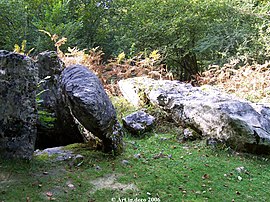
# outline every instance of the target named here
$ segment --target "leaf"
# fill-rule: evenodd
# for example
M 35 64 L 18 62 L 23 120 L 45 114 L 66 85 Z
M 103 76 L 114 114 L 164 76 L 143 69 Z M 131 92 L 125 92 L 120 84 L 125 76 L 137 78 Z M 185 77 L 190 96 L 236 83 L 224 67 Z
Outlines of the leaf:
M 158 50 L 154 50 L 154 51 L 150 53 L 149 57 L 155 61 L 159 59 L 161 55 L 158 53 Z
M 125 58 L 125 53 L 124 52 L 120 53 L 117 57 L 117 63 L 120 64 Z
M 54 46 L 59 47 L 67 42 L 67 38 L 63 37 L 54 44 L 56 45 Z M 56 39 L 57 39 L 57 38 L 56 37 Z M 55 41 L 56 41 L 56 40 L 55 39 Z
M 13 52 L 18 53 L 20 53 L 20 49 L 21 50 L 19 45 L 17 43 L 16 45 L 15 43 Z
M 204 174 L 202 177 L 202 179 L 209 179 L 211 177 L 207 174 Z
M 54 34 L 51 36 L 51 40 L 55 42 L 56 42 L 56 40 L 60 37 L 56 34 Z
M 26 48 L 26 42 L 28 41 L 24 40 L 23 39 L 21 46 L 21 52 L 24 53 Z
M 30 53 L 36 48 L 31 48 L 27 53 L 26 55 L 30 55 Z
M 239 176 L 236 178 L 240 181 L 242 181 L 242 177 L 240 176 Z
M 50 32 L 43 30 L 38 30 L 38 31 L 46 34 L 50 37 L 52 37 L 50 33 Z

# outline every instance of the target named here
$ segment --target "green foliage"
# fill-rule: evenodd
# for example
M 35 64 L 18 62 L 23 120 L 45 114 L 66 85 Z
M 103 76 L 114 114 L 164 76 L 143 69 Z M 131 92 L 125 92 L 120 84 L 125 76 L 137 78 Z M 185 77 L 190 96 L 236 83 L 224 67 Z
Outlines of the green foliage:
M 63 49 L 76 46 L 81 49 L 89 49 L 99 46 L 105 52 L 105 60 L 112 55 L 116 57 L 120 53 L 124 52 L 129 59 L 140 52 L 145 52 L 149 54 L 151 50 L 159 50 L 160 54 L 164 56 L 164 61 L 172 72 L 178 74 L 178 78 L 188 78 L 188 74 L 193 74 L 208 67 L 208 65 L 213 63 L 221 65 L 231 59 L 238 59 L 244 63 L 256 61 L 261 63 L 270 59 L 269 38 L 269 17 L 270 2 L 262 0 L 200 0 L 147 0 L 122 0 L 106 1 L 94 0 L 90 1 L 84 0 L 76 0 L 72 1 L 66 0 L 17 0 L 1 0 L 0 5 L 0 30 L 0 47 L 9 50 L 13 49 L 14 44 L 18 44 L 23 40 L 27 40 L 27 47 L 35 47 L 36 52 L 55 49 L 54 43 L 46 36 L 37 30 L 45 30 L 51 33 L 68 38 L 67 44 L 63 45 Z
M 38 112 L 38 119 L 41 125 L 45 127 L 51 128 L 55 126 L 54 125 L 56 119 L 53 115 L 53 114 L 46 111 L 40 110 Z
M 138 50 L 151 49 L 159 49 L 166 57 L 166 63 L 175 73 L 179 72 L 178 68 L 187 68 L 192 65 L 192 57 L 199 62 L 201 69 L 206 67 L 211 63 L 221 64 L 232 58 L 236 57 L 243 60 L 258 60 L 263 63 L 269 56 L 265 49 L 269 49 L 266 43 L 268 39 L 267 33 L 263 30 L 261 37 L 258 34 L 261 26 L 266 25 L 269 21 L 269 16 L 266 10 L 269 6 L 268 4 L 256 5 L 255 1 L 206 0 L 200 1 L 192 0 L 160 1 L 162 0 L 134 1 L 113 1 L 113 5 L 115 10 L 114 16 L 111 20 L 115 28 L 111 30 L 115 39 L 114 43 L 118 49 L 127 51 L 132 46 Z M 258 38 L 261 38 L 262 42 L 258 44 Z
M 22 40 L 27 39 L 29 25 L 28 27 L 28 18 L 27 14 L 25 10 L 24 4 L 22 0 L 1 0 L 0 3 L 0 36 L 0 48 L 3 49 L 13 50 L 14 43 L 15 44 L 19 44 Z
M 54 114 L 47 111 L 42 110 L 42 103 L 45 102 L 41 99 L 41 95 L 45 92 L 49 90 L 47 89 L 43 90 L 41 90 L 37 93 L 36 97 L 36 101 L 38 106 L 38 118 L 39 124 L 40 124 L 44 127 L 49 128 L 53 128 L 55 123 L 56 119 Z M 43 82 L 44 84 L 45 80 L 50 78 L 50 76 L 48 76 L 46 77 L 40 81 L 39 82 L 37 87 L 40 89 Z
M 26 45 L 27 41 L 25 40 L 23 40 L 21 44 L 21 46 L 20 46 L 17 44 L 14 45 L 14 50 L 12 51 L 18 53 L 28 55 L 34 50 L 34 48 L 30 49 L 26 54 Z

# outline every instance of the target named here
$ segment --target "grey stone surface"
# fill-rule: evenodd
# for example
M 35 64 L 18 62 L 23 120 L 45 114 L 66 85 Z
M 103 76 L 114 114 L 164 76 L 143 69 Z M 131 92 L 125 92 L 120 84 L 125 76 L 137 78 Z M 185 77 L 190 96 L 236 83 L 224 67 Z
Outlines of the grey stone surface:
M 34 147 L 37 133 L 36 126 L 37 117 L 36 98 L 36 90 L 38 78 L 38 70 L 33 61 L 29 57 L 11 52 L 1 50 L 0 53 L 0 156 L 7 158 L 14 158 L 31 159 L 34 151 Z
M 36 64 L 39 70 L 38 101 L 39 99 L 38 108 L 39 112 L 38 125 L 38 134 L 36 144 L 36 148 L 42 149 L 50 147 L 61 146 L 73 143 L 83 142 L 84 139 L 80 132 L 78 128 L 78 124 L 76 124 L 71 114 L 69 109 L 64 102 L 61 91 L 60 86 L 60 75 L 64 68 L 64 64 L 58 57 L 56 52 L 52 51 L 46 51 L 41 53 L 37 57 Z
M 66 150 L 65 151 L 64 147 L 60 146 L 61 147 L 57 147 L 47 148 L 43 150 L 35 150 L 34 155 L 37 156 L 44 155 L 48 155 L 50 157 L 55 156 L 55 161 L 63 161 L 72 159 L 75 155 L 72 151 Z
M 136 84 L 134 84 L 131 80 L 128 82 L 127 82 L 124 80 L 120 80 L 118 83 L 120 90 L 122 94 L 125 98 L 128 101 L 133 105 L 137 107 L 140 105 L 140 99 L 138 91 L 140 89 L 136 88 Z
M 58 83 L 60 75 L 64 68 L 65 67 L 63 62 L 59 59 L 56 52 L 52 51 L 44 51 L 46 52 L 39 53 L 37 56 L 36 64 L 38 68 L 39 72 L 39 92 L 44 91 L 40 94 L 39 98 L 43 101 L 40 104 L 41 108 L 46 108 L 46 110 L 54 111 L 57 103 L 59 99 L 60 95 L 58 87 Z
M 151 130 L 154 126 L 154 124 L 155 118 L 152 116 L 143 111 L 137 111 L 127 116 L 122 119 L 123 123 L 123 125 L 131 134 L 136 136 L 141 135 L 146 132 Z
M 72 113 L 77 120 L 88 130 L 97 137 L 102 140 L 103 144 L 103 152 L 111 152 L 118 153 L 122 151 L 122 131 L 116 117 L 116 112 L 112 104 L 101 83 L 95 74 L 85 67 L 80 65 L 74 65 L 68 67 L 62 72 L 61 77 L 61 86 L 66 102 L 69 106 Z
M 125 82 L 133 85 L 132 88 L 135 92 L 145 93 L 150 102 L 159 106 L 170 113 L 173 119 L 178 123 L 185 126 L 190 126 L 198 132 L 203 137 L 213 138 L 225 143 L 232 148 L 236 150 L 254 153 L 270 153 L 270 121 L 269 117 L 270 113 L 270 108 L 264 105 L 255 105 L 245 100 L 242 100 L 231 95 L 223 93 L 211 86 L 194 87 L 189 84 L 182 83 L 177 81 L 160 80 L 158 81 L 147 78 L 133 78 L 122 81 L 122 85 L 125 85 Z

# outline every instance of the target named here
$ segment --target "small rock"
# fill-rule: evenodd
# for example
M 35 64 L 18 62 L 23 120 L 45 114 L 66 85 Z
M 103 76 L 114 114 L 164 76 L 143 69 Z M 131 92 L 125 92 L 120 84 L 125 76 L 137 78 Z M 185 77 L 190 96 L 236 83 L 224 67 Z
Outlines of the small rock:
M 160 152 L 160 153 L 153 156 L 154 159 L 163 158 L 167 156 L 162 153 L 164 152 Z
M 51 192 L 46 192 L 46 196 L 51 197 L 53 196 L 53 193 Z
M 139 153 L 137 154 L 136 155 L 135 153 L 134 158 L 138 159 L 141 158 L 141 154 Z
M 139 112 L 135 112 L 123 118 L 123 125 L 132 135 L 136 136 L 141 135 L 148 131 L 149 131 L 153 128 L 155 119 L 154 117 L 150 115 L 143 111 L 137 111 Z
M 124 165 L 128 165 L 129 163 L 129 161 L 127 160 L 122 160 L 121 164 L 122 163 Z
M 73 184 L 69 183 L 68 186 L 70 189 L 75 189 L 75 186 Z
M 240 173 L 246 172 L 246 170 L 242 165 L 241 167 L 237 167 L 235 170 Z
M 215 138 L 208 138 L 206 142 L 206 144 L 210 146 L 215 147 L 218 145 L 218 140 Z

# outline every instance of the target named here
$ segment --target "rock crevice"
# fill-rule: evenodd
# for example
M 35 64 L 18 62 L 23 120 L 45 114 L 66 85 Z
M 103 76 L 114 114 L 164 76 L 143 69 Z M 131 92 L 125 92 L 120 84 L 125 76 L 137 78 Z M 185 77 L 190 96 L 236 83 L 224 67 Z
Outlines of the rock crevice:
M 47 51 L 39 54 L 35 61 L 24 55 L 2 50 L 0 52 L 0 156 L 6 158 L 12 158 L 31 159 L 35 148 L 43 149 L 49 147 L 62 146 L 73 143 L 83 142 L 89 140 L 85 138 L 85 131 L 93 134 L 99 138 L 102 142 L 104 152 L 111 152 L 115 154 L 121 153 L 123 145 L 122 138 L 123 136 L 121 127 L 116 118 L 116 112 L 99 79 L 90 70 L 83 66 L 77 65 L 65 68 L 63 62 L 58 58 L 56 53 L 52 51 Z

